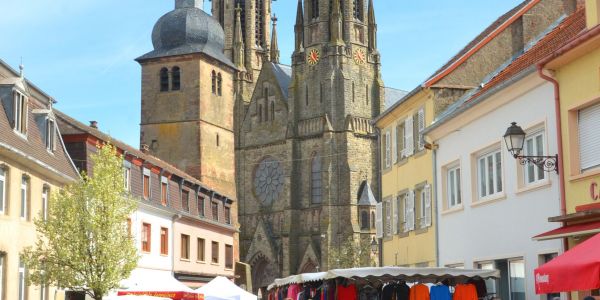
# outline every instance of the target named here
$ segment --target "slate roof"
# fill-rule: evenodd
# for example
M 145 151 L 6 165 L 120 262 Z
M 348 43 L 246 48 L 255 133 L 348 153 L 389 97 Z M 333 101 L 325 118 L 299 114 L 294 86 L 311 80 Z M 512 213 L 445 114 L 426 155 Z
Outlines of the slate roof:
M 79 174 L 64 147 L 58 128 L 57 127 L 56 136 L 55 150 L 50 152 L 46 149 L 45 138 L 45 121 L 41 122 L 41 112 L 53 114 L 49 109 L 49 102 L 54 100 L 48 97 L 44 99 L 47 95 L 36 87 L 29 83 L 27 79 L 20 77 L 18 73 L 4 62 L 0 59 L 0 85 L 5 86 L 9 86 L 16 85 L 22 90 L 29 93 L 28 111 L 28 124 L 26 138 L 22 137 L 12 129 L 9 117 L 13 112 L 7 108 L 6 104 L 13 99 L 0 99 L 0 134 L 0 150 L 12 152 L 22 156 L 41 167 L 51 171 L 67 180 L 75 180 L 79 178 Z
M 406 91 L 388 87 L 385 87 L 384 111 L 385 110 L 386 110 L 399 101 L 409 93 Z
M 109 142 L 116 147 L 127 152 L 128 154 L 141 159 L 153 165 L 161 168 L 169 173 L 180 177 L 191 183 L 201 186 L 209 190 L 213 190 L 212 188 L 197 179 L 174 166 L 154 156 L 145 153 L 97 129 L 86 125 L 69 116 L 61 111 L 55 110 L 58 124 L 62 131 L 62 134 L 67 135 L 80 134 L 85 133 L 95 137 L 105 142 Z M 215 191 L 219 195 L 226 197 L 230 199 L 236 199 L 232 195 L 228 195 Z
M 225 56 L 223 52 L 224 46 L 224 32 L 220 24 L 212 17 L 197 7 L 181 7 L 169 12 L 161 17 L 154 26 L 152 34 L 152 41 L 154 50 L 136 59 L 136 61 L 141 62 L 149 59 L 196 53 L 203 53 L 233 68 L 235 68 L 230 59 Z
M 358 205 L 373 206 L 377 204 L 377 201 L 368 182 L 364 182 L 363 190 L 359 199 Z
M 291 80 L 292 73 L 292 69 L 291 66 L 269 62 L 271 64 L 275 78 L 276 78 L 284 96 L 285 96 L 285 100 L 287 100 L 289 91 L 289 87 Z

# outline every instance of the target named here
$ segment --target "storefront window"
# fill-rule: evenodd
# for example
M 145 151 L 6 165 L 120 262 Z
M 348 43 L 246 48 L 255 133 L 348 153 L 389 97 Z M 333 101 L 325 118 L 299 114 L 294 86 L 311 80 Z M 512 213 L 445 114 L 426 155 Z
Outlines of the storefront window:
M 518 260 L 513 260 L 509 262 L 510 276 L 510 288 L 511 300 L 526 300 L 525 287 L 525 267 L 524 260 L 520 259 Z

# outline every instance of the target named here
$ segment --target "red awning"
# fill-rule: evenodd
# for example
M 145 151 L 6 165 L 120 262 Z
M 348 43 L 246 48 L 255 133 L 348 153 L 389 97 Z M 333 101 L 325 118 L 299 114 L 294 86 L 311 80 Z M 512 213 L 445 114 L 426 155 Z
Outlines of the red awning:
M 549 262 L 534 270 L 535 288 L 537 294 L 543 294 L 574 291 L 584 291 L 598 289 L 600 288 L 600 250 L 600 235 L 599 233 Z
M 561 238 L 572 236 L 593 234 L 600 233 L 600 221 L 597 222 L 568 225 L 549 231 L 533 237 L 534 240 L 545 240 Z
M 160 297 L 169 298 L 173 300 L 204 300 L 204 295 L 199 293 L 186 292 L 168 291 L 120 291 L 116 294 L 119 296 L 126 295 L 138 295 L 153 296 Z

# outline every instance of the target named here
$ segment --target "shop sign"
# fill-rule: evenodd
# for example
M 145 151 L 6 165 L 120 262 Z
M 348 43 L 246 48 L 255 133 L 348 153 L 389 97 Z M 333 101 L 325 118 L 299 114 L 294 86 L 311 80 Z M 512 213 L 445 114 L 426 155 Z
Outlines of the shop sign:
M 590 196 L 592 200 L 592 201 L 596 201 L 600 199 L 600 192 L 599 187 L 597 182 L 592 182 L 590 185 L 589 192 L 590 190 Z

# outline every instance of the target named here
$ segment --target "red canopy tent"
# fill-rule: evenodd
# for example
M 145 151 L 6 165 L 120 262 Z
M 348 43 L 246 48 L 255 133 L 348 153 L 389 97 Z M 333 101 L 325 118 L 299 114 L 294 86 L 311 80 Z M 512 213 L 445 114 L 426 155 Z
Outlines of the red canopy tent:
M 543 294 L 574 291 L 586 291 L 600 288 L 600 234 L 597 234 L 577 246 L 538 268 L 534 271 L 535 277 L 535 288 L 537 294 Z

